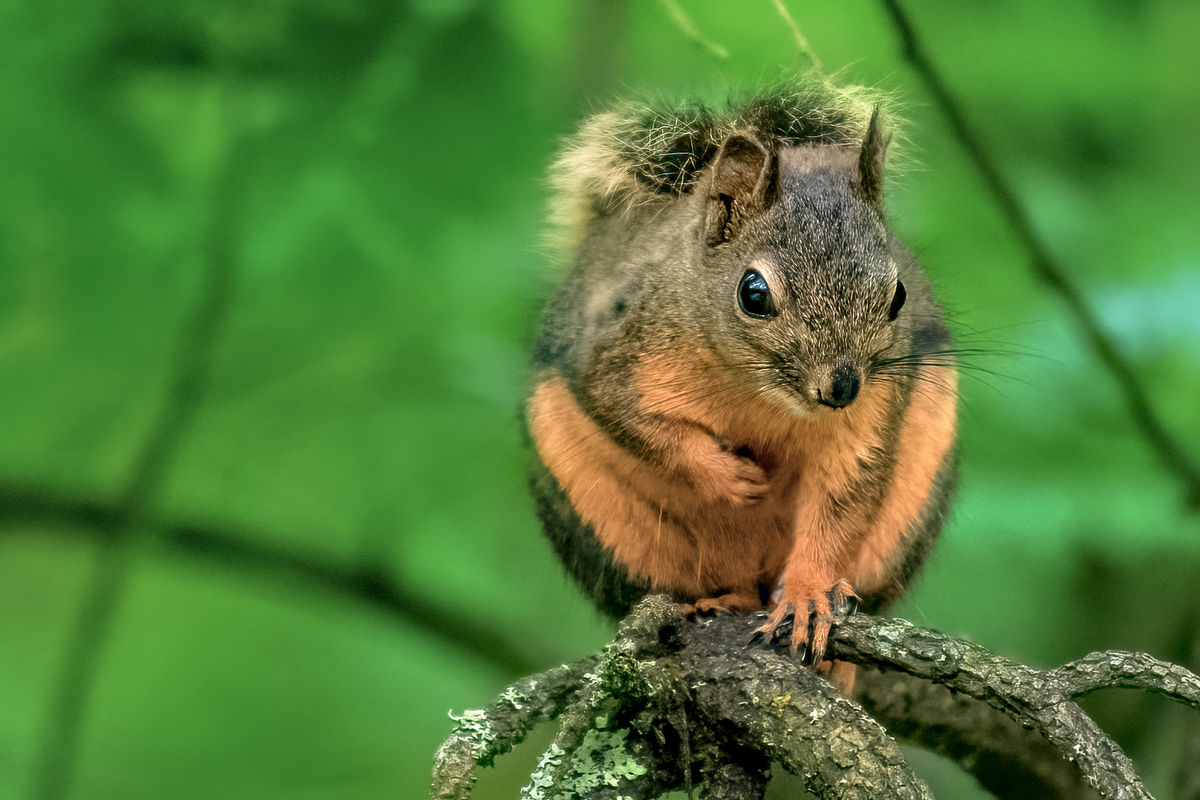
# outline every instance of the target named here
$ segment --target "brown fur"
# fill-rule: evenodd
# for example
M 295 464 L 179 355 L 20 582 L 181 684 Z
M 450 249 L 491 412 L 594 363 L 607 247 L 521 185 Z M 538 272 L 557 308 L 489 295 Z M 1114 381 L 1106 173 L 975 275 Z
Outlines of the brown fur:
M 763 631 L 820 660 L 830 629 L 859 596 L 873 608 L 900 595 L 938 533 L 954 481 L 955 379 L 944 320 L 916 259 L 888 229 L 882 210 L 884 150 L 889 137 L 878 113 L 824 90 L 763 96 L 720 117 L 703 110 L 592 119 L 567 149 L 556 175 L 586 207 L 570 270 L 549 302 L 535 353 L 536 377 L 526 416 L 535 450 L 534 491 L 547 533 L 568 571 L 606 612 L 620 615 L 645 591 L 667 591 L 690 611 L 772 609 Z
M 580 517 L 631 574 L 704 610 L 722 607 L 738 610 L 760 607 L 757 584 L 784 581 L 784 605 L 814 601 L 825 611 L 824 592 L 843 578 L 859 593 L 872 593 L 885 582 L 905 530 L 918 518 L 936 474 L 952 444 L 955 414 L 952 370 L 940 367 L 923 368 L 943 373 L 913 395 L 901 427 L 895 465 L 882 498 L 865 497 L 834 520 L 827 499 L 852 494 L 858 456 L 886 434 L 890 417 L 902 399 L 890 384 L 869 385 L 849 409 L 797 418 L 736 386 L 724 385 L 706 368 L 704 352 L 671 356 L 649 356 L 635 368 L 642 409 L 665 421 L 652 433 L 661 439 L 653 444 L 675 458 L 665 472 L 620 446 L 581 409 L 561 377 L 549 369 L 537 383 L 530 406 L 531 430 L 540 458 L 555 475 Z M 740 446 L 755 454 L 754 462 L 734 454 Z

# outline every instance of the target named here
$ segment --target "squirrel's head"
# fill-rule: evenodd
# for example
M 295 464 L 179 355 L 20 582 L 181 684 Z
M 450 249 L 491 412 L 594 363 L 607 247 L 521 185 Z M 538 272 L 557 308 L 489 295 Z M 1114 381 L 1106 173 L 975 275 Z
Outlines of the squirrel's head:
M 900 274 L 908 268 L 906 250 L 896 242 L 882 218 L 882 171 L 886 143 L 875 114 L 860 145 L 809 144 L 779 146 L 751 131 L 734 133 L 724 141 L 694 202 L 703 205 L 698 261 L 708 303 L 702 313 L 712 316 L 711 350 L 729 367 L 752 375 L 756 389 L 765 397 L 800 414 L 846 407 L 871 384 L 876 366 L 903 353 L 909 336 L 905 316 L 906 288 Z

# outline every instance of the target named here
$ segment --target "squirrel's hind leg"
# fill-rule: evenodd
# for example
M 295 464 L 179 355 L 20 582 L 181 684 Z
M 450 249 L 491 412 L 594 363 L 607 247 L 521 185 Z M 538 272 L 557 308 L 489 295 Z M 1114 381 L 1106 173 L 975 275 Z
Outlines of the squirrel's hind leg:
M 757 588 L 743 591 L 724 593 L 716 596 L 698 599 L 690 603 L 680 603 L 680 611 L 688 616 L 706 616 L 730 613 L 747 613 L 763 608 L 763 603 Z
M 829 680 L 840 693 L 849 698 L 852 694 L 857 673 L 857 665 L 851 662 L 835 660 L 826 660 L 817 665 L 816 672 Z

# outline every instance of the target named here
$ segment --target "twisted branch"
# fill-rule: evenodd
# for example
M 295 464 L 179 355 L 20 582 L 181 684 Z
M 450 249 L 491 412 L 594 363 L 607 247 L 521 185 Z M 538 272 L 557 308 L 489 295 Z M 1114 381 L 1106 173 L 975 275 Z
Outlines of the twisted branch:
M 496 703 L 483 710 L 471 711 L 455 717 L 456 727 L 437 753 L 434 783 L 438 788 L 434 795 L 435 800 L 466 800 L 476 780 L 475 765 L 490 765 L 496 757 L 508 752 L 523 740 L 537 723 L 558 716 L 577 695 L 585 675 L 596 663 L 596 657 L 589 657 L 571 664 L 563 665 L 517 681 L 507 688 Z
M 824 679 L 797 664 L 787 652 L 746 646 L 762 615 L 721 617 L 697 622 L 685 620 L 670 599 L 659 596 L 641 602 L 602 653 L 575 666 L 514 684 L 495 706 L 459 717 L 459 727 L 436 757 L 433 797 L 465 800 L 473 775 L 463 760 L 474 754 L 476 764 L 490 763 L 499 748 L 479 746 L 477 734 L 462 746 L 463 728 L 500 719 L 512 692 L 524 698 L 539 685 L 553 685 L 553 696 L 522 702 L 549 715 L 560 712 L 564 723 L 521 796 L 531 799 L 570 796 L 652 798 L 672 790 L 699 790 L 704 797 L 760 797 L 772 760 L 802 778 L 808 790 L 821 798 L 926 798 L 930 792 L 906 763 L 890 732 L 954 758 L 1000 797 L 1150 798 L 1126 755 L 1073 701 L 1099 688 L 1122 687 L 1154 691 L 1200 709 L 1200 679 L 1185 669 L 1138 653 L 1098 652 L 1054 669 L 1039 670 L 996 656 L 980 646 L 900 621 L 855 615 L 830 636 L 829 655 L 864 666 L 856 702 L 841 695 Z M 523 732 L 488 731 L 483 740 L 508 742 Z
M 969 770 L 980 784 L 995 796 L 1012 800 L 1051 797 L 1061 800 L 1095 800 L 1098 796 L 1081 775 L 1039 732 L 1025 727 L 1007 715 L 980 701 L 937 684 L 900 672 L 887 672 L 860 666 L 853 697 L 896 738 L 939 754 Z
M 1108 685 L 1157 691 L 1194 707 L 1200 702 L 1200 680 L 1186 670 L 1142 655 L 1117 652 L 1095 653 L 1057 669 L 1037 670 L 993 654 L 980 646 L 917 627 L 903 620 L 876 620 L 863 616 L 851 618 L 830 637 L 829 656 L 849 661 L 890 668 L 933 681 L 981 700 L 1025 726 L 1038 731 L 1080 770 L 1087 782 L 1105 798 L 1150 798 L 1126 754 L 1073 701 L 1074 697 Z

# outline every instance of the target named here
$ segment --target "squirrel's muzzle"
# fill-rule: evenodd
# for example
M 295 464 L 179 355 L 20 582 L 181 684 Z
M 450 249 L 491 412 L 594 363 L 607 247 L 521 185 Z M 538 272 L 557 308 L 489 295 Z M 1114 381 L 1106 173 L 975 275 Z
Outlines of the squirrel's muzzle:
M 820 404 L 834 408 L 843 408 L 850 404 L 858 395 L 861 385 L 861 379 L 857 370 L 847 365 L 841 365 L 832 370 L 828 378 L 817 385 L 816 392 L 817 399 Z

